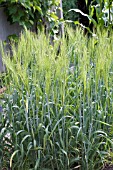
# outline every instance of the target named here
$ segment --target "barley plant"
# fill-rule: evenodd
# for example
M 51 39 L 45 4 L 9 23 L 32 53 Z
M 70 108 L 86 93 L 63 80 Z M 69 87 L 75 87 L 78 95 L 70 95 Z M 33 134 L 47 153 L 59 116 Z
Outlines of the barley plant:
M 53 47 L 50 43 L 50 39 L 42 32 L 37 35 L 26 30 L 26 31 L 22 33 L 18 43 L 11 43 L 11 52 L 4 53 L 2 49 L 3 60 L 6 67 L 6 75 L 3 82 L 7 88 L 7 91 L 1 97 L 2 99 L 0 103 L 2 108 L 0 114 L 0 169 L 23 170 L 90 170 L 101 170 L 105 163 L 112 163 L 111 161 L 113 149 L 113 105 L 113 34 L 111 33 L 109 37 L 107 31 L 97 31 L 96 36 L 88 37 L 83 35 L 83 31 L 79 29 L 73 30 L 67 27 L 67 32 L 65 38 L 55 41 Z

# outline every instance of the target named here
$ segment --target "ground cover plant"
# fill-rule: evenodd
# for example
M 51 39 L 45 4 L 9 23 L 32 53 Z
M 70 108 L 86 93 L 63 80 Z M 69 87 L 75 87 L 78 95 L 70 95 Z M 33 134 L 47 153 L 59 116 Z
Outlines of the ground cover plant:
M 49 37 L 46 37 L 43 32 L 42 32 L 37 35 L 28 31 L 23 32 L 17 44 L 12 43 L 12 51 L 9 53 L 3 53 L 3 59 L 7 69 L 7 72 L 3 82 L 7 88 L 7 90 L 3 96 L 1 96 L 0 121 L 0 169 L 25 170 L 72 170 L 76 169 L 81 170 L 100 170 L 107 163 L 112 163 L 113 152 L 113 129 L 112 125 L 113 119 L 113 59 L 113 34 L 109 35 L 106 31 L 101 32 L 97 30 L 97 35 L 89 38 L 85 37 L 82 30 L 78 29 L 75 31 L 67 28 L 67 33 L 65 37 L 54 42 L 54 46 L 50 45 Z M 60 45 L 60 50 L 58 54 L 59 43 Z

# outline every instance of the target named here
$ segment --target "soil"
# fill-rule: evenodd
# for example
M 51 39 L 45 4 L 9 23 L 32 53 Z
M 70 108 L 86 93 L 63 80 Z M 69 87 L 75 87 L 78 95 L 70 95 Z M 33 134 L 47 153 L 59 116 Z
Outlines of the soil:
M 1 89 L 0 87 L 0 94 L 4 93 L 7 89 L 6 87 L 2 87 Z
M 102 170 L 113 170 L 113 165 L 109 166 L 110 165 L 106 165 Z

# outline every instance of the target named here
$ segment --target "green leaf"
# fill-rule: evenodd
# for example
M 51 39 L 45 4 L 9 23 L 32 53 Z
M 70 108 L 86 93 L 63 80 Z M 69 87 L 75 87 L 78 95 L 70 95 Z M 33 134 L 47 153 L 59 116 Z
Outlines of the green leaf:
M 91 16 L 84 13 L 80 10 L 78 9 L 71 9 L 67 12 L 73 11 L 79 13 L 84 16 L 85 16 L 96 25 L 97 25 L 97 23 Z
M 31 135 L 27 135 L 22 139 L 21 144 L 29 137 L 31 137 Z
M 42 15 L 42 8 L 41 10 L 40 6 L 34 6 L 34 8 L 40 12 Z
M 53 13 L 50 13 L 51 18 L 55 20 L 58 20 L 58 16 Z
M 12 168 L 12 162 L 14 157 L 19 151 L 20 150 L 16 150 L 16 152 L 15 150 L 11 156 L 10 161 L 10 168 Z

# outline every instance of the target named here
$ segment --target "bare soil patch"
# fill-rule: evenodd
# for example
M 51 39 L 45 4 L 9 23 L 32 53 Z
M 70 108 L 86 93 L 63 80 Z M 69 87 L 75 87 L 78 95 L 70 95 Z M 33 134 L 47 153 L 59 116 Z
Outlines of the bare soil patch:
M 101 170 L 113 170 L 113 165 L 107 165 Z

